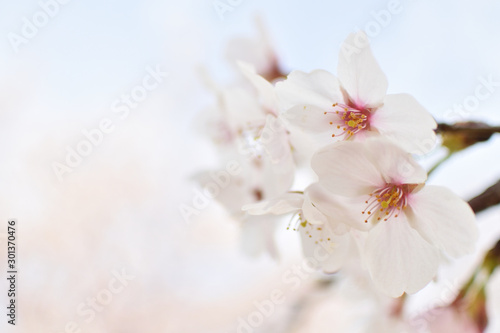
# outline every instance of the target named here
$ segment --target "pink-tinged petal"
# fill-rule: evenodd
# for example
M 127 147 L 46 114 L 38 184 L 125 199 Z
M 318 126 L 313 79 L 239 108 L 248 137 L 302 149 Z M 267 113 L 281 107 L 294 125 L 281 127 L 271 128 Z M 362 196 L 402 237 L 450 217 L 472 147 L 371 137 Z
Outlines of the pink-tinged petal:
M 365 244 L 364 253 L 368 269 L 375 284 L 384 292 L 393 297 L 397 297 L 405 293 L 415 293 L 428 284 L 436 274 L 439 261 L 439 251 L 423 239 L 417 231 L 410 227 L 406 218 L 402 214 L 400 217 L 381 222 L 370 231 Z
M 416 321 L 422 321 L 426 323 L 426 332 L 431 333 L 456 332 L 465 333 L 478 333 L 482 332 L 465 308 L 448 306 L 444 307 L 432 308 L 427 312 L 416 318 Z
M 274 199 L 261 201 L 253 204 L 248 204 L 242 207 L 242 210 L 246 212 L 251 215 L 258 215 L 269 214 L 280 215 L 296 211 L 299 211 L 302 207 L 304 200 L 304 195 L 297 193 L 286 193 Z
M 342 102 L 343 98 L 337 78 L 332 74 L 323 70 L 315 70 L 309 73 L 299 71 L 294 71 L 288 75 L 287 80 L 276 83 L 276 92 L 283 110 L 287 110 L 295 106 L 311 105 L 326 111 L 331 108 L 333 103 Z
M 429 152 L 435 146 L 436 138 L 434 130 L 437 125 L 435 120 L 427 110 L 417 102 L 415 98 L 407 94 L 394 94 L 387 95 L 384 101 L 384 105 L 377 109 L 372 115 L 370 119 L 370 125 L 382 135 L 394 141 L 409 153 L 422 155 Z
M 313 169 L 319 177 L 319 183 L 328 190 L 335 194 L 346 196 L 358 196 L 370 194 L 376 188 L 383 186 L 385 182 L 381 174 L 377 168 L 372 154 L 368 154 L 365 145 L 360 142 L 340 142 L 325 147 L 317 152 L 312 158 L 311 165 Z
M 333 273 L 339 270 L 343 265 L 350 249 L 350 241 L 349 234 L 341 235 L 335 234 L 328 224 L 322 225 L 315 225 L 307 224 L 304 228 L 302 225 L 299 229 L 304 255 L 308 261 L 308 264 L 316 265 L 316 268 L 320 268 L 327 273 Z
M 371 50 L 366 34 L 362 31 L 350 34 L 344 42 L 341 47 L 339 58 L 337 73 L 342 86 L 348 94 L 352 102 L 359 107 L 377 107 L 382 104 L 388 85 L 387 79 L 374 57 Z
M 478 236 L 478 231 L 475 216 L 469 205 L 463 200 L 446 188 L 437 186 L 426 186 L 419 191 L 411 195 L 409 202 L 410 208 L 407 214 L 409 220 L 412 227 L 419 232 L 422 237 L 441 250 L 453 257 L 459 257 L 473 252 Z
M 243 74 L 252 84 L 256 89 L 261 103 L 265 110 L 274 114 L 278 116 L 278 102 L 276 94 L 275 89 L 272 84 L 265 79 L 261 76 L 256 73 L 255 68 L 251 65 L 244 62 L 238 61 L 237 64 L 240 70 Z
M 259 16 L 255 21 L 255 23 L 258 33 L 255 37 L 239 37 L 228 41 L 225 53 L 227 59 L 230 64 L 233 64 L 240 60 L 242 60 L 255 66 L 258 73 L 264 75 L 268 75 L 277 70 L 277 59 L 270 40 L 268 30 Z
M 401 184 L 420 184 L 425 182 L 427 178 L 427 172 L 412 158 L 411 154 L 407 152 L 389 140 L 380 137 L 367 140 L 365 142 L 366 153 L 371 155 L 370 160 L 375 162 L 376 167 L 383 176 L 386 183 Z

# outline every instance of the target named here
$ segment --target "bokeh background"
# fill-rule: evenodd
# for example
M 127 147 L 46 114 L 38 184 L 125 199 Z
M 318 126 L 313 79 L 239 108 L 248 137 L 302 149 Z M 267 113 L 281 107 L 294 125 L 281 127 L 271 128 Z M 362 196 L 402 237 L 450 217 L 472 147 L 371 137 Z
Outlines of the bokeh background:
M 26 17 L 30 20 L 47 0 L 0 1 L 0 219 L 2 271 L 6 271 L 6 219 L 18 219 L 18 324 L 14 329 L 2 318 L 1 331 L 30 332 L 193 332 L 236 332 L 239 320 L 255 310 L 255 301 L 264 300 L 274 288 L 286 290 L 285 302 L 254 332 L 327 332 L 343 321 L 366 320 L 370 310 L 321 302 L 325 295 L 313 293 L 307 280 L 295 291 L 282 284 L 282 275 L 301 259 L 297 234 L 283 230 L 277 234 L 281 258 L 277 263 L 266 255 L 251 259 L 240 252 L 240 231 L 237 223 L 214 201 L 195 218 L 187 222 L 178 211 L 181 204 L 191 204 L 197 187 L 191 177 L 199 171 L 218 166 L 213 145 L 201 130 L 205 110 L 215 103 L 215 97 L 202 81 L 208 76 L 222 86 L 232 84 L 236 73 L 226 57 L 227 42 L 235 38 L 259 38 L 256 16 L 263 22 L 283 71 L 325 69 L 335 73 L 339 46 L 350 32 L 367 28 L 375 21 L 373 13 L 388 8 L 389 0 L 320 1 L 221 1 L 233 8 L 221 17 L 210 0 L 162 1 L 73 0 L 59 6 L 57 14 L 16 50 L 8 38 L 11 33 L 20 34 Z M 463 118 L 448 111 L 474 93 L 481 77 L 500 82 L 500 3 L 492 0 L 461 1 L 399 0 L 400 12 L 370 38 L 373 51 L 389 81 L 389 92 L 407 92 L 415 96 L 439 121 L 480 120 L 493 125 L 500 125 L 500 86 Z M 500 139 L 496 137 L 452 157 L 432 177 L 429 182 L 447 186 L 467 200 L 500 178 Z M 75 147 L 84 137 L 81 130 L 97 128 L 101 119 L 110 118 L 116 127 L 60 182 L 53 169 L 53 162 L 64 163 L 68 147 Z M 477 254 L 461 260 L 442 273 L 446 282 L 457 278 L 455 267 L 471 267 L 500 235 L 500 209 L 493 208 L 479 215 L 481 238 Z M 124 120 L 112 111 L 113 103 L 141 83 L 148 69 L 160 66 L 168 75 Z M 78 307 L 105 293 L 117 271 L 129 274 L 127 284 L 88 320 L 77 313 Z M 430 285 L 408 311 L 417 312 L 439 298 L 436 285 Z M 5 309 L 7 283 L 0 279 L 1 307 Z M 307 295 L 311 304 L 307 311 L 299 312 L 296 305 Z M 437 149 L 429 159 L 438 158 L 443 153 Z

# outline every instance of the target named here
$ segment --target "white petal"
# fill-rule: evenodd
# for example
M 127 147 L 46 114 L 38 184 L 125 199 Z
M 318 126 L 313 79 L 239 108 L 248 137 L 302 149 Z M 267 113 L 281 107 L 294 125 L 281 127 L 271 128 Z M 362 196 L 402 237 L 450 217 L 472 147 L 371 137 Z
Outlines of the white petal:
M 287 80 L 276 83 L 276 92 L 283 110 L 287 110 L 298 105 L 302 106 L 307 105 L 315 106 L 326 112 L 334 103 L 343 101 L 343 97 L 339 87 L 338 79 L 332 74 L 323 70 L 316 70 L 309 73 L 298 71 L 294 71 L 288 75 Z
M 311 133 L 318 134 L 322 133 L 333 142 L 339 141 L 337 138 L 332 138 L 331 135 L 336 130 L 335 126 L 329 123 L 336 124 L 338 121 L 338 117 L 331 113 L 325 114 L 324 109 L 311 105 L 299 105 L 289 109 L 282 114 L 282 119 L 288 123 L 304 131 Z
M 387 90 L 388 83 L 385 75 L 380 68 L 372 53 L 366 34 L 363 32 L 357 32 L 349 35 L 342 45 L 339 58 L 337 73 L 342 86 L 345 89 L 353 103 L 360 107 L 378 107 L 382 102 Z
M 367 217 L 361 213 L 367 207 L 364 203 L 366 199 L 358 197 L 352 198 L 335 195 L 328 191 L 318 183 L 316 183 L 309 186 L 305 191 L 306 197 L 310 198 L 311 202 L 318 211 L 327 216 L 330 225 L 336 234 L 343 234 L 350 230 L 351 227 L 360 230 L 367 230 L 372 226 L 363 222 Z
M 427 110 L 416 101 L 411 95 L 405 94 L 394 94 L 392 95 L 387 95 L 384 101 L 384 105 L 376 110 L 370 118 L 370 125 L 377 130 L 382 135 L 389 138 L 398 144 L 408 152 L 421 155 L 427 153 L 435 146 L 436 136 L 434 130 L 437 125 L 434 119 Z
M 288 139 L 288 135 L 284 127 L 279 120 L 269 114 L 266 119 L 266 123 L 255 142 L 255 146 L 244 152 L 249 161 L 259 173 L 257 181 L 261 183 L 263 194 L 265 199 L 273 198 L 280 195 L 285 192 L 288 191 L 293 182 L 295 174 L 295 166 L 291 149 Z
M 262 104 L 265 109 L 272 112 L 276 115 L 278 114 L 278 102 L 276 94 L 275 89 L 272 84 L 265 79 L 261 76 L 256 73 L 255 68 L 251 65 L 244 62 L 238 61 L 237 63 L 240 70 L 243 74 L 253 85 L 257 91 Z
M 207 205 L 211 200 L 208 194 L 208 188 L 216 188 L 219 190 L 214 199 L 215 200 L 225 207 L 228 212 L 236 216 L 243 216 L 241 209 L 243 204 L 250 202 L 253 198 L 249 194 L 248 185 L 245 181 L 246 179 L 240 175 L 235 175 L 229 178 L 216 179 L 221 172 L 221 170 L 214 170 L 212 171 L 205 171 L 194 175 L 193 180 L 197 182 L 201 188 L 195 192 L 194 200 L 199 204 Z
M 350 241 L 349 234 L 339 236 L 332 231 L 328 224 L 322 225 L 315 225 L 308 224 L 304 227 L 299 228 L 303 249 L 304 256 L 307 258 L 309 264 L 316 264 L 316 267 L 321 268 L 328 273 L 333 273 L 339 270 L 344 263 L 350 248 Z
M 260 178 L 265 198 L 273 198 L 289 190 L 293 183 L 295 175 L 295 166 L 291 152 L 290 147 L 286 146 L 285 148 L 278 143 L 273 147 L 267 146 L 266 149 L 272 149 L 273 152 L 278 154 L 270 155 L 268 150 L 255 162 L 260 163 L 260 167 L 262 172 Z
M 411 196 L 409 203 L 411 209 L 408 215 L 411 226 L 417 230 L 423 238 L 441 250 L 454 257 L 458 257 L 463 255 L 473 253 L 478 236 L 477 224 L 474 213 L 468 204 L 446 188 L 437 186 L 427 186 Z
M 381 174 L 371 159 L 372 155 L 367 153 L 365 145 L 359 142 L 341 142 L 325 147 L 317 152 L 312 158 L 311 165 L 313 169 L 319 177 L 319 183 L 328 190 L 335 194 L 347 196 L 359 196 L 365 194 L 370 194 L 376 188 L 383 186 L 385 183 Z
M 232 88 L 221 91 L 219 96 L 220 108 L 223 113 L 224 120 L 230 125 L 230 127 L 236 131 L 245 125 L 252 123 L 262 123 L 265 118 L 265 113 L 254 96 L 244 89 L 240 88 Z
M 297 165 L 305 166 L 309 168 L 312 155 L 318 150 L 327 145 L 339 141 L 334 138 L 332 138 L 330 133 L 326 132 L 315 134 L 310 132 L 306 132 L 296 126 L 291 125 L 287 122 L 287 129 L 289 133 L 289 138 L 290 146 L 292 147 L 294 160 Z
M 284 160 L 290 159 L 292 158 L 292 154 L 287 132 L 285 126 L 279 117 L 277 118 L 269 114 L 266 119 L 266 123 L 258 139 L 258 144 L 260 144 L 273 163 L 277 164 Z
M 286 193 L 274 199 L 261 201 L 253 204 L 249 204 L 242 207 L 242 211 L 243 210 L 252 215 L 256 215 L 271 214 L 278 215 L 285 214 L 290 212 L 297 211 L 301 209 L 304 201 L 303 195 L 298 193 Z
M 287 159 L 283 159 L 278 163 L 274 163 L 264 154 L 261 159 L 262 165 L 262 172 L 258 181 L 261 182 L 264 198 L 274 198 L 289 190 L 293 183 L 295 174 L 293 161 L 291 158 Z
M 327 216 L 320 211 L 318 209 L 313 203 L 308 195 L 305 195 L 304 201 L 302 207 L 303 219 L 312 224 L 324 224 L 328 222 L 328 220 Z
M 427 178 L 427 172 L 412 158 L 411 154 L 407 152 L 389 140 L 380 137 L 367 140 L 365 144 L 366 153 L 371 155 L 370 160 L 375 162 L 376 167 L 383 176 L 386 183 L 403 184 L 419 184 L 424 183 Z
M 364 252 L 368 269 L 375 284 L 384 292 L 393 297 L 397 297 L 403 294 L 403 292 L 414 293 L 418 291 L 428 284 L 435 275 L 437 271 L 439 259 L 439 251 L 434 247 L 425 241 L 408 223 L 403 214 L 398 217 L 381 222 L 369 232 L 366 242 Z

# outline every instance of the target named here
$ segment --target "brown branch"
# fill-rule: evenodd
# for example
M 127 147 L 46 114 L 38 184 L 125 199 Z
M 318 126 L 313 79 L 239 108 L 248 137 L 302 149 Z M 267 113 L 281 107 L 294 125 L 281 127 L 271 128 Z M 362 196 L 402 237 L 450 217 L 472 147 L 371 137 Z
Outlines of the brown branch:
M 485 190 L 484 192 L 473 198 L 468 202 L 474 212 L 477 213 L 495 205 L 500 204 L 500 179 L 499 181 Z
M 450 125 L 442 123 L 437 126 L 436 133 L 441 134 L 443 141 L 443 145 L 447 147 L 452 151 L 458 151 L 479 142 L 483 142 L 489 140 L 493 134 L 500 133 L 500 126 L 493 126 L 480 122 L 474 122 L 470 121 L 468 122 L 461 122 Z

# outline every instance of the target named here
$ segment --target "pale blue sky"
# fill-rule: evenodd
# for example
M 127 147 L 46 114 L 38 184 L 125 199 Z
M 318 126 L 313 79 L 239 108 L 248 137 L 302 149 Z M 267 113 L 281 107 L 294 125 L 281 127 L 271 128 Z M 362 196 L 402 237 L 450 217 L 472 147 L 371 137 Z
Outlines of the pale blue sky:
M 85 108 L 94 107 L 109 100 L 109 96 L 121 90 L 141 74 L 147 64 L 162 63 L 171 71 L 174 78 L 186 82 L 193 79 L 194 66 L 204 64 L 217 78 L 228 79 L 229 75 L 223 60 L 223 48 L 228 39 L 243 34 L 250 35 L 254 34 L 253 15 L 260 13 L 268 26 L 280 57 L 286 68 L 307 70 L 323 68 L 335 71 L 338 47 L 347 34 L 357 28 L 364 28 L 374 20 L 371 12 L 387 9 L 389 1 L 335 1 L 327 3 L 323 1 L 244 1 L 231 12 L 226 13 L 224 22 L 220 20 L 210 1 L 123 1 L 113 0 L 104 2 L 73 0 L 61 7 L 59 13 L 26 45 L 21 45 L 19 54 L 14 54 L 6 36 L 10 32 L 20 33 L 23 16 L 30 17 L 39 10 L 38 1 L 3 2 L 0 17 L 0 74 L 13 78 L 20 72 L 29 71 L 41 80 L 37 89 L 47 91 L 47 101 L 57 100 L 66 107 L 74 103 Z M 437 116 L 454 103 L 461 100 L 475 88 L 477 76 L 492 74 L 500 77 L 498 24 L 499 4 L 495 1 L 451 1 L 401 0 L 402 12 L 392 17 L 390 23 L 371 41 L 375 54 L 389 78 L 391 92 L 411 92 Z M 485 102 L 480 112 L 489 112 L 492 103 L 500 102 L 499 96 Z M 490 113 L 498 121 L 500 117 Z

